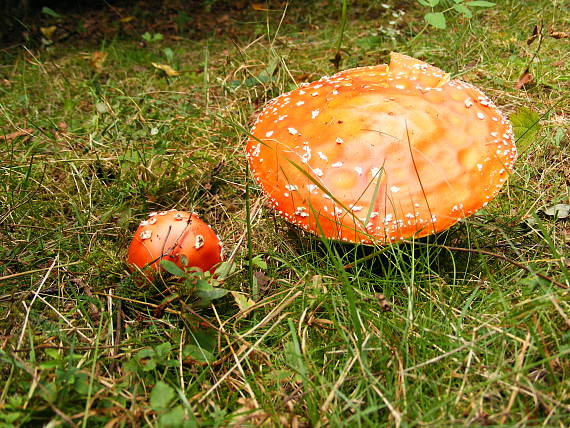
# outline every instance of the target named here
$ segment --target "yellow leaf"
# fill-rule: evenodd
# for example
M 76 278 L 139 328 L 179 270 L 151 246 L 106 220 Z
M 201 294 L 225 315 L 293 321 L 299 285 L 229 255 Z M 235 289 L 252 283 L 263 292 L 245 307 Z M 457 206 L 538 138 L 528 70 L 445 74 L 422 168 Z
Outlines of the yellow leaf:
M 234 291 L 231 291 L 232 296 L 234 297 L 235 301 L 239 308 L 241 312 L 245 312 L 246 311 L 254 305 L 255 305 L 255 301 L 250 298 L 248 298 L 242 293 Z
M 167 76 L 172 77 L 178 76 L 181 74 L 168 65 L 164 64 L 160 64 L 152 62 L 151 64 L 156 68 L 163 71 Z
M 119 22 L 123 23 L 127 23 L 130 22 L 136 18 L 133 16 L 129 16 L 119 19 Z
M 51 40 L 54 33 L 57 29 L 57 28 L 54 24 L 53 26 L 45 27 L 40 27 L 40 30 L 43 35 L 46 39 Z
M 266 5 L 261 3 L 252 3 L 251 6 L 254 10 L 263 11 L 267 11 Z

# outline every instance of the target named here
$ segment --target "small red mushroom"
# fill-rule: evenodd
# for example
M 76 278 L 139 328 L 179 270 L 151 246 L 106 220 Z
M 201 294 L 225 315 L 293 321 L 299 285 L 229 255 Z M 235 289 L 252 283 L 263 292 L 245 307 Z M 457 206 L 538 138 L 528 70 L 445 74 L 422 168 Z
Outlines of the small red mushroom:
M 346 70 L 300 87 L 271 100 L 262 111 L 252 129 L 246 152 L 255 179 L 276 211 L 286 219 L 310 232 L 331 239 L 364 243 L 387 243 L 431 234 L 444 230 L 483 207 L 497 194 L 513 168 L 517 153 L 510 123 L 489 98 L 477 88 L 458 79 L 451 80 L 447 73 L 422 61 L 392 52 L 390 64 Z
M 189 267 L 196 267 L 204 271 L 213 271 L 223 259 L 223 252 L 222 243 L 211 227 L 198 218 L 197 214 L 183 211 L 172 210 L 150 213 L 149 218 L 141 222 L 129 247 L 127 257 L 127 262 L 133 270 L 137 268 L 158 271 L 160 267 L 160 260 L 170 260 L 182 269 Z

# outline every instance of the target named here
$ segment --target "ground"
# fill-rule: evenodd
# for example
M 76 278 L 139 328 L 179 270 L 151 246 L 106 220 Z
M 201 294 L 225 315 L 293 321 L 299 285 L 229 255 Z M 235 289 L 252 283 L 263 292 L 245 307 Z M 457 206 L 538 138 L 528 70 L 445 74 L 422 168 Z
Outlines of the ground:
M 253 426 L 541 426 L 564 427 L 570 418 L 570 334 L 568 189 L 570 184 L 568 4 L 561 1 L 513 1 L 455 3 L 469 6 L 473 16 L 447 2 L 410 1 L 352 2 L 342 13 L 342 2 L 185 2 L 168 0 L 133 4 L 117 2 L 95 8 L 67 9 L 56 5 L 29 17 L 3 45 L 0 64 L 0 426 Z M 274 214 L 247 169 L 244 150 L 250 128 L 264 103 L 281 93 L 339 70 L 387 62 L 390 50 L 423 59 L 480 88 L 513 120 L 520 155 L 508 183 L 489 206 L 438 236 L 386 247 L 342 245 L 306 235 Z M 207 276 L 198 284 L 223 296 L 200 303 L 195 274 L 184 280 L 166 275 L 149 282 L 130 272 L 124 258 L 134 231 L 149 212 L 177 208 L 196 212 L 223 238 L 228 260 L 220 277 Z M 426 17 L 438 26 L 444 12 L 445 30 L 426 24 Z

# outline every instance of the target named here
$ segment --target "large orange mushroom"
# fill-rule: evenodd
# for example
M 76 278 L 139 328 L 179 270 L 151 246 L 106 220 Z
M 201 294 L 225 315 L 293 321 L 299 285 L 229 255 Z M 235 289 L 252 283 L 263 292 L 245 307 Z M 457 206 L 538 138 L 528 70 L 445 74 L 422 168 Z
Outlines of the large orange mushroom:
M 262 111 L 252 129 L 246 152 L 253 175 L 276 211 L 286 219 L 312 233 L 336 240 L 365 243 L 387 243 L 414 237 L 420 237 L 444 230 L 483 207 L 497 194 L 513 167 L 517 155 L 511 124 L 485 94 L 468 83 L 455 79 L 436 67 L 402 54 L 392 53 L 390 64 L 346 70 L 301 87 L 271 100 Z
M 189 267 L 196 267 L 203 271 L 213 271 L 223 259 L 223 252 L 222 243 L 210 226 L 201 220 L 197 214 L 184 211 L 170 210 L 150 213 L 147 219 L 141 222 L 128 249 L 127 262 L 132 269 L 138 268 L 147 270 L 149 278 L 160 269 L 160 260 L 167 260 L 171 261 L 183 269 Z

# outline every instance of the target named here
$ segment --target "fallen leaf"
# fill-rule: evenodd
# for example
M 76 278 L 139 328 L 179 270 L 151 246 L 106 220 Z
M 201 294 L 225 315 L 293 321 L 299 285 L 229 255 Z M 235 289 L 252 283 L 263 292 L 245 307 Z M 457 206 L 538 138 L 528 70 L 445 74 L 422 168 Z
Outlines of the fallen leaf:
M 529 45 L 539 36 L 538 27 L 539 26 L 535 25 L 531 36 L 526 40 L 527 45 Z
M 252 9 L 260 11 L 267 11 L 266 5 L 261 3 L 252 3 L 251 5 Z
M 130 22 L 136 18 L 133 16 L 129 16 L 119 19 L 119 22 L 123 23 L 127 23 Z
M 515 89 L 519 90 L 523 88 L 526 84 L 527 85 L 535 80 L 534 79 L 532 75 L 526 70 L 521 76 L 516 83 L 514 87 Z
M 565 219 L 570 217 L 570 204 L 556 204 L 556 205 L 540 210 L 546 215 L 551 217 L 555 217 L 557 219 Z
M 91 65 L 92 65 L 96 72 L 100 73 L 103 69 L 103 65 L 108 55 L 106 52 L 98 51 L 94 51 L 91 55 L 89 59 Z
M 242 293 L 236 291 L 232 291 L 229 293 L 231 293 L 233 297 L 241 312 L 245 312 L 246 311 L 250 308 L 255 305 L 255 301 L 253 299 L 246 297 L 246 295 Z
M 52 26 L 46 27 L 40 27 L 40 30 L 42 34 L 46 39 L 51 40 L 54 33 L 57 29 L 57 26 L 53 25 Z
M 32 136 L 33 129 L 24 129 L 10 134 L 4 135 L 0 135 L 0 140 L 10 141 L 22 136 L 24 136 L 28 137 Z
M 523 151 L 534 142 L 537 134 L 540 129 L 540 115 L 537 113 L 527 108 L 521 108 L 509 116 L 516 139 L 516 145 L 521 152 Z
M 556 39 L 565 39 L 570 38 L 570 33 L 566 32 L 551 31 L 550 34 L 550 36 Z
M 167 76 L 172 77 L 179 76 L 180 72 L 177 71 L 168 65 L 164 64 L 160 64 L 152 62 L 151 64 L 157 69 L 158 69 L 164 72 Z

